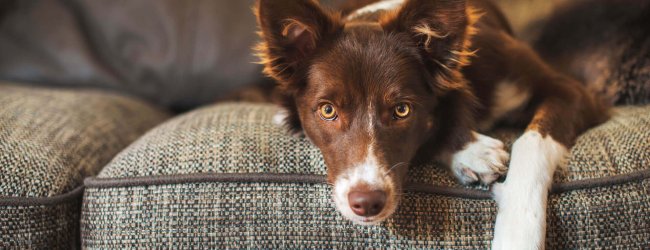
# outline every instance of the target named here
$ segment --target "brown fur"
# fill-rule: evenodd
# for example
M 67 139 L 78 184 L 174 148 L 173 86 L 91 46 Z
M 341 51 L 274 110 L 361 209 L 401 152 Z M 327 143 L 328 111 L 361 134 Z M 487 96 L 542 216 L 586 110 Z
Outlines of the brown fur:
M 410 162 L 416 159 L 430 159 L 437 155 L 455 153 L 473 140 L 472 131 L 476 129 L 477 123 L 489 117 L 497 84 L 503 81 L 513 81 L 521 90 L 531 92 L 531 98 L 505 120 L 515 125 L 527 125 L 527 129 L 539 131 L 544 136 L 549 135 L 568 147 L 582 131 L 606 119 L 606 108 L 579 83 L 551 69 L 525 44 L 513 38 L 510 28 L 493 5 L 484 1 L 444 0 L 409 0 L 400 9 L 373 14 L 374 22 L 367 16 L 354 20 L 346 20 L 339 12 L 324 10 L 316 2 L 307 0 L 260 0 L 256 8 L 262 41 L 257 49 L 265 67 L 264 72 L 278 81 L 284 107 L 289 111 L 287 123 L 293 130 L 302 130 L 322 152 L 328 168 L 328 176 L 331 183 L 346 169 L 361 161 L 368 153 L 368 145 L 373 145 L 380 165 L 389 175 L 399 193 L 407 168 L 402 167 L 394 171 L 387 169 L 401 162 Z M 336 107 L 339 115 L 338 119 L 331 121 L 321 120 L 317 113 L 322 103 L 330 103 Z M 392 115 L 393 107 L 399 103 L 409 103 L 413 109 L 412 115 L 404 119 L 395 119 Z M 376 121 L 369 120 L 375 113 Z

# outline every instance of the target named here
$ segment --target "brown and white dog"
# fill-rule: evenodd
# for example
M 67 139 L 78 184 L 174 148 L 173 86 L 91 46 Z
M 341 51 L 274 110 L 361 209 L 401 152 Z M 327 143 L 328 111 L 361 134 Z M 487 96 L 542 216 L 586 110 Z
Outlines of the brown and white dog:
M 581 132 L 607 119 L 607 109 L 578 82 L 555 71 L 547 65 L 525 44 L 515 39 L 504 17 L 490 2 L 466 0 L 410 0 L 354 1 L 350 9 L 332 11 L 311 0 L 260 0 L 255 9 L 262 39 L 258 49 L 266 73 L 277 81 L 286 112 L 284 121 L 293 131 L 301 131 L 321 150 L 328 168 L 328 180 L 333 186 L 333 200 L 343 216 L 358 224 L 376 224 L 391 216 L 396 209 L 409 163 L 421 159 L 438 159 L 446 162 L 460 182 L 491 184 L 508 170 L 507 180 L 492 187 L 499 207 L 492 249 L 539 249 L 544 247 L 547 193 L 555 170 Z M 497 121 L 527 126 L 524 134 L 514 143 L 510 160 L 502 142 L 478 133 L 490 129 Z

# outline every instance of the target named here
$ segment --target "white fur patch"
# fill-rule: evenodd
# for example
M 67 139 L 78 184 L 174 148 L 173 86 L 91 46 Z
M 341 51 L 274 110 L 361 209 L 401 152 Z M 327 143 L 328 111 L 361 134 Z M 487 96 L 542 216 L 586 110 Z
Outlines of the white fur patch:
M 350 208 L 348 198 L 348 194 L 353 187 L 362 183 L 368 185 L 373 189 L 384 190 L 386 186 L 385 175 L 385 171 L 381 170 L 373 151 L 371 145 L 369 145 L 367 155 L 363 162 L 351 168 L 347 171 L 341 174 L 336 180 L 334 184 L 334 191 L 333 198 L 337 208 L 343 216 L 358 224 L 369 225 L 380 221 L 384 218 L 371 218 L 370 219 L 355 214 Z
M 383 0 L 363 7 L 348 15 L 347 19 L 350 20 L 355 18 L 361 15 L 372 13 L 382 10 L 390 10 L 395 9 L 399 7 L 403 4 L 405 0 Z
M 450 165 L 454 174 L 462 183 L 467 184 L 481 180 L 484 184 L 488 184 L 494 181 L 507 171 L 506 165 L 509 155 L 505 150 L 504 145 L 501 141 L 475 132 L 473 132 L 476 141 L 470 143 L 463 149 L 455 153 L 452 157 Z
M 282 109 L 283 110 L 279 110 L 273 117 L 272 120 L 274 125 L 280 126 L 284 126 L 285 124 L 285 119 L 287 118 L 288 114 L 286 110 Z
M 546 212 L 548 191 L 552 183 L 553 174 L 558 165 L 562 164 L 568 152 L 566 147 L 553 139 L 550 135 L 543 137 L 538 131 L 527 131 L 513 144 L 512 156 L 506 181 L 501 184 L 495 184 L 493 190 L 499 209 L 496 221 L 492 249 L 543 249 L 545 244 L 546 220 Z
M 529 91 L 521 88 L 512 82 L 505 81 L 496 85 L 496 89 L 494 90 L 493 103 L 490 112 L 490 116 L 479 124 L 480 130 L 489 130 L 495 122 L 503 118 L 507 114 L 520 108 L 526 103 L 527 103 L 531 96 Z

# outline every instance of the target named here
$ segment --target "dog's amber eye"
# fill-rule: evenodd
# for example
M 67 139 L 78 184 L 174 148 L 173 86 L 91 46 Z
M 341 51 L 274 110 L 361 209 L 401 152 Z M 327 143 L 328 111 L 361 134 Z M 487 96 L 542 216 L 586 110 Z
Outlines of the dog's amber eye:
M 336 119 L 337 118 L 337 114 L 336 110 L 332 104 L 322 104 L 319 109 L 319 111 L 321 118 L 325 120 L 332 121 Z
M 394 109 L 394 117 L 397 118 L 402 119 L 408 117 L 411 111 L 411 108 L 409 104 L 403 103 L 399 103 L 401 104 L 396 105 Z

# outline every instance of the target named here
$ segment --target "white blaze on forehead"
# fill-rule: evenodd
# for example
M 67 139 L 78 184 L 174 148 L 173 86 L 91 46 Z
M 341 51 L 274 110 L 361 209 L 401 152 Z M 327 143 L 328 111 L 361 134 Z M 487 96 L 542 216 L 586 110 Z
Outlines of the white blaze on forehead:
M 351 190 L 358 185 L 363 184 L 368 185 L 372 189 L 383 190 L 388 186 L 384 178 L 386 177 L 384 173 L 380 168 L 371 143 L 368 147 L 366 156 L 364 160 L 341 174 L 336 180 L 334 184 L 334 193 L 333 198 L 337 208 L 345 217 L 352 219 L 353 222 L 364 224 L 360 217 L 353 212 L 349 206 L 348 195 Z
M 376 157 L 374 150 L 375 139 L 376 111 L 375 112 L 372 102 L 371 98 L 368 107 L 368 123 L 367 132 L 369 137 L 369 143 L 366 151 L 366 155 L 365 160 L 361 164 L 354 168 L 357 173 L 352 177 L 359 176 L 358 180 L 363 181 L 370 185 L 372 185 L 383 180 L 383 176 L 380 173 L 379 164 Z M 355 180 L 354 178 L 351 180 Z
M 368 111 L 367 109 L 368 115 L 368 126 L 367 131 L 370 137 L 370 142 L 369 142 L 367 154 L 370 154 L 372 149 L 372 146 L 374 142 L 374 133 L 375 117 L 372 102 L 370 102 L 370 104 L 368 106 Z
M 367 132 L 370 138 L 367 147 L 366 154 L 362 161 L 352 166 L 337 177 L 334 186 L 334 200 L 338 209 L 345 217 L 349 218 L 358 223 L 363 223 L 353 218 L 359 218 L 349 207 L 348 194 L 353 188 L 359 185 L 367 185 L 370 189 L 383 190 L 388 186 L 386 180 L 385 170 L 382 170 L 379 163 L 374 150 L 375 136 L 374 130 L 376 118 L 372 103 L 368 107 L 368 117 Z
M 367 146 L 366 154 L 363 161 L 353 166 L 347 173 L 343 174 L 348 177 L 351 185 L 355 185 L 363 183 L 367 184 L 371 186 L 376 186 L 378 189 L 383 187 L 383 176 L 380 169 L 379 163 L 375 154 L 374 148 L 375 140 L 375 131 L 376 113 L 372 104 L 372 100 L 370 100 L 367 111 L 368 115 L 367 133 L 369 137 L 369 142 Z

